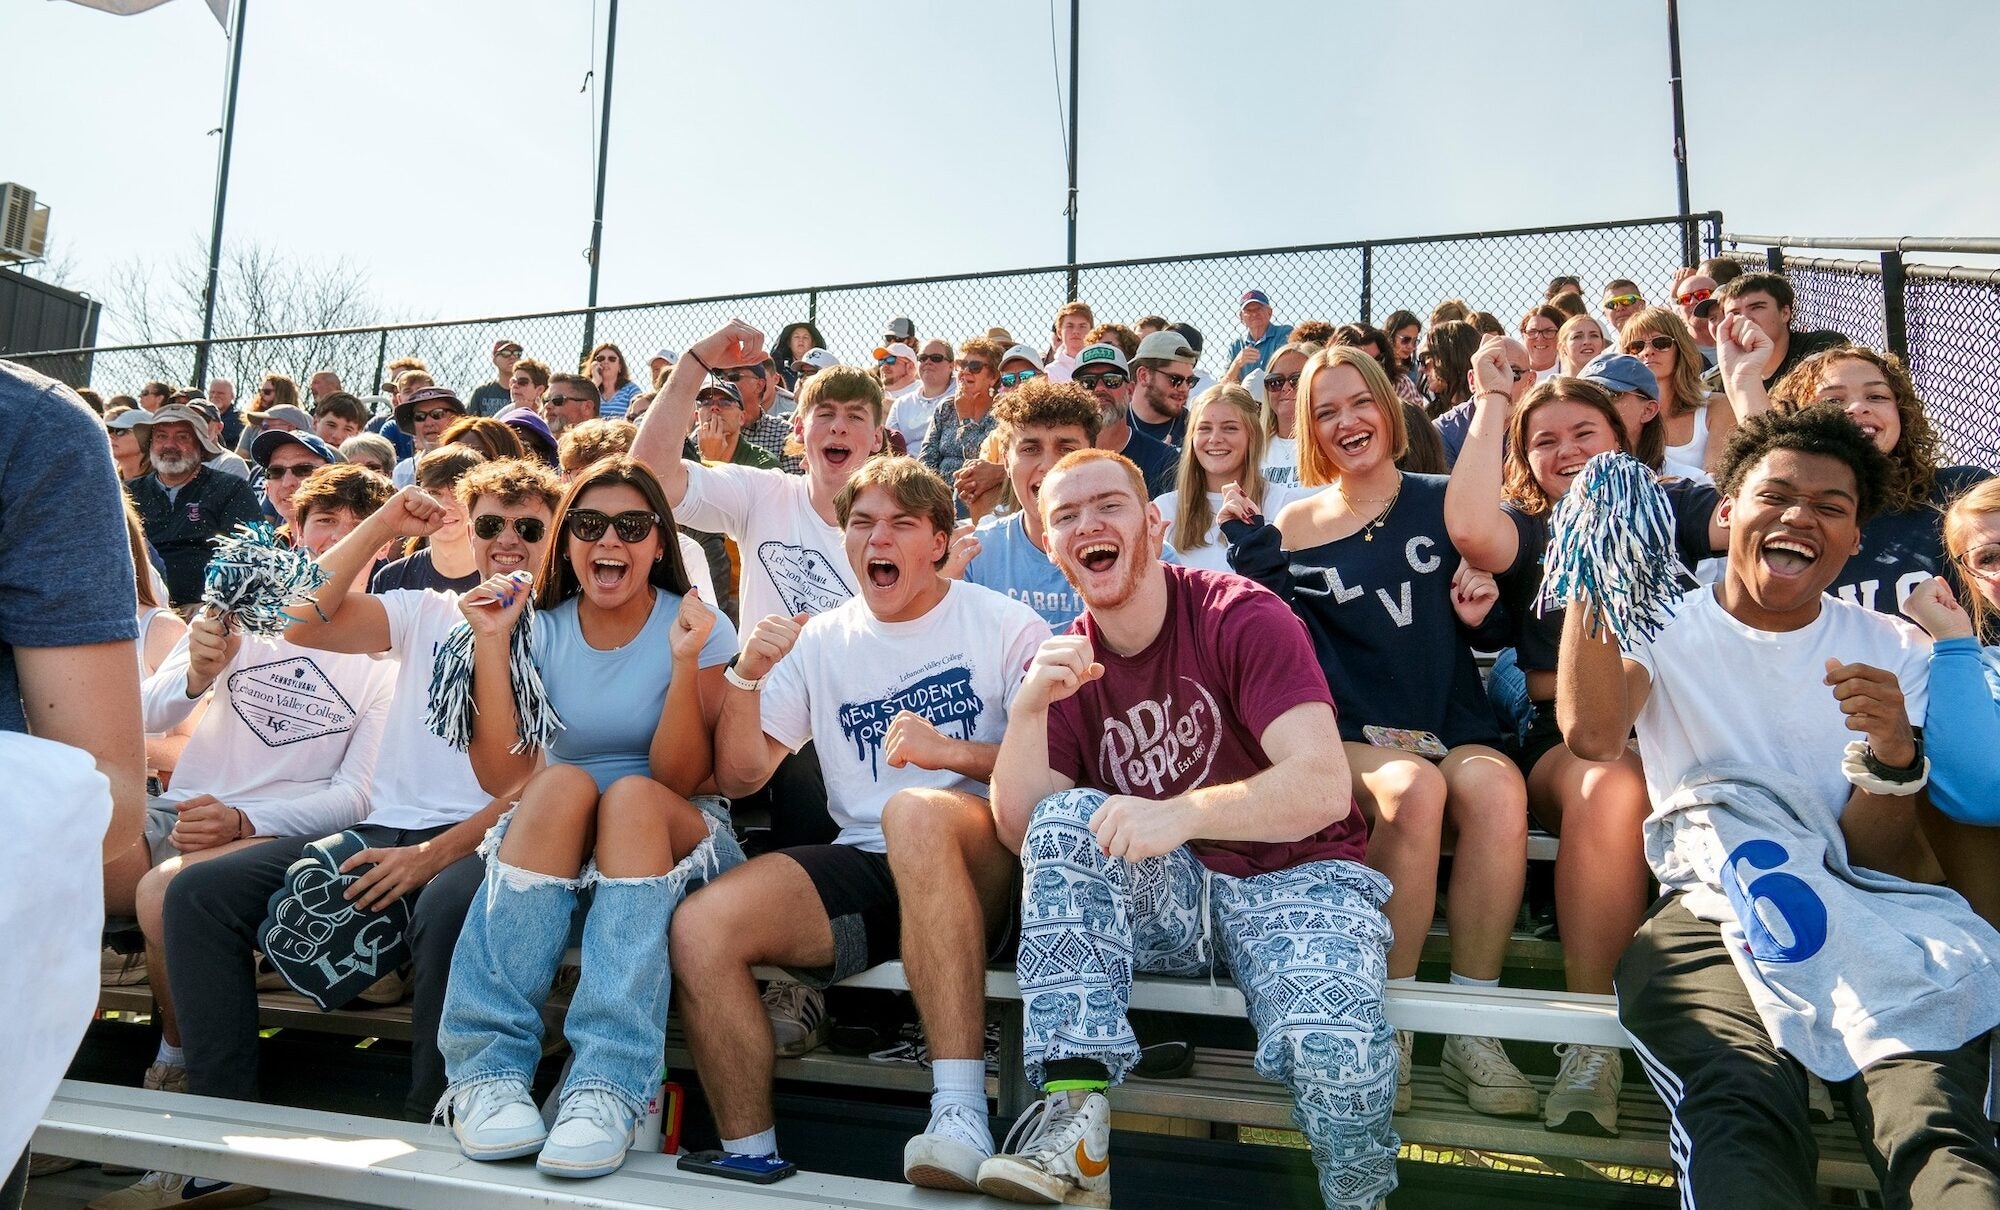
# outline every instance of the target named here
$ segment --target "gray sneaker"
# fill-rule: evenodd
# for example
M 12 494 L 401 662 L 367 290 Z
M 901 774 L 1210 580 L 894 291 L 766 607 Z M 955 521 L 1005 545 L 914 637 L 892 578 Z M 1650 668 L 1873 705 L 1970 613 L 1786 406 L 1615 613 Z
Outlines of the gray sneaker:
M 1559 1044 L 1554 1048 L 1563 1061 L 1544 1107 L 1545 1126 L 1551 1131 L 1607 1137 L 1618 1137 L 1618 1109 L 1623 1077 L 1623 1056 L 1617 1049 L 1575 1044 Z
M 1465 1096 L 1474 1111 L 1496 1116 L 1529 1117 L 1538 1113 L 1537 1095 L 1533 1086 L 1516 1068 L 1497 1039 L 1489 1037 L 1450 1035 L 1445 1040 L 1441 1064 L 1441 1074 L 1447 1086 Z
M 818 990 L 788 981 L 773 981 L 765 987 L 761 998 L 773 1032 L 776 1056 L 781 1057 L 797 1057 L 808 1053 L 822 1045 L 830 1034 L 831 1022 L 825 1011 L 823 994 Z

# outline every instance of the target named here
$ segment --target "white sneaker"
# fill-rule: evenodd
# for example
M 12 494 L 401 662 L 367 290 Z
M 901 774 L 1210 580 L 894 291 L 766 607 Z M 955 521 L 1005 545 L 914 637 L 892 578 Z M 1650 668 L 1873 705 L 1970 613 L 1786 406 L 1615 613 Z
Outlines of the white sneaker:
M 142 1087 L 146 1089 L 182 1093 L 188 1092 L 188 1069 L 183 1065 L 175 1065 L 156 1061 L 148 1067 L 142 1078 Z
M 1496 1116 L 1535 1116 L 1538 1110 L 1537 1096 L 1533 1086 L 1516 1068 L 1497 1039 L 1489 1037 L 1450 1035 L 1445 1040 L 1440 1070 L 1446 1085 L 1466 1097 L 1474 1111 Z
M 214 1181 L 161 1171 L 151 1171 L 131 1186 L 105 1195 L 89 1203 L 85 1210 L 165 1210 L 184 1207 L 218 1210 L 227 1207 L 247 1206 L 268 1199 L 270 1190 L 258 1187 Z
M 1836 1114 L 1835 1106 L 1829 1089 L 1823 1080 L 1807 1071 L 1808 1087 L 1808 1112 L 1811 1120 L 1820 1124 L 1830 1123 L 1835 1120 Z
M 1052 1094 L 1025 1111 L 1008 1135 L 1003 1151 L 980 1164 L 977 1185 L 981 1192 L 1010 1201 L 1041 1204 L 1066 1204 L 1105 1208 L 1110 1207 L 1109 1105 L 1102 1093 L 1072 1091 Z
M 1398 1058 L 1396 1090 L 1393 1110 L 1397 1113 L 1407 1113 L 1412 1105 L 1411 1071 L 1412 1067 L 1414 1036 L 1411 1031 L 1397 1029 L 1395 1036 Z
M 776 1056 L 781 1057 L 799 1057 L 821 1046 L 829 1036 L 831 1023 L 825 1011 L 823 994 L 818 990 L 788 981 L 773 981 L 765 987 L 761 998 L 773 1031 Z
M 468 1158 L 481 1161 L 503 1160 L 531 1154 L 543 1147 L 548 1131 L 525 1084 L 515 1079 L 478 1084 L 457 1093 L 451 1099 L 447 1111 L 462 1153 Z
M 905 1148 L 904 1177 L 910 1184 L 924 1187 L 964 1192 L 977 1192 L 980 1167 L 995 1151 L 989 1124 L 984 1115 L 957 1103 L 949 1103 L 935 1113 L 924 1133 L 911 1139 Z
M 547 1175 L 577 1178 L 604 1176 L 620 1167 L 633 1140 L 636 1116 L 611 1093 L 599 1088 L 584 1088 L 564 1097 L 556 1122 L 537 1158 L 537 1168 Z
M 1617 1049 L 1576 1044 L 1558 1044 L 1554 1051 L 1564 1059 L 1544 1106 L 1545 1126 L 1551 1131 L 1607 1137 L 1618 1137 L 1618 1108 L 1623 1078 L 1623 1055 Z

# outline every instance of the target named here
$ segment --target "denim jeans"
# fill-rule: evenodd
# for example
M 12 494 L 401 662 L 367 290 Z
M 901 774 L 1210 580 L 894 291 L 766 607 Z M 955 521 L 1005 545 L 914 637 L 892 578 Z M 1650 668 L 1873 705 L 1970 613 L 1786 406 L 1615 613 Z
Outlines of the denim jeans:
M 563 878 L 508 866 L 497 855 L 512 812 L 493 827 L 481 848 L 487 868 L 459 936 L 438 1036 L 448 1083 L 439 1111 L 462 1089 L 506 1079 L 530 1083 L 541 1054 L 541 1011 L 581 910 L 581 973 L 564 1028 L 575 1058 L 562 1096 L 587 1088 L 607 1090 L 638 1117 L 658 1090 L 651 1085 L 663 1055 L 671 983 L 667 933 L 672 914 L 687 894 L 742 861 L 742 851 L 720 810 L 720 800 L 699 800 L 711 834 L 666 874 L 640 878 L 609 878 L 589 862 L 576 878 Z
M 1294 1120 L 1309 1141 L 1327 1208 L 1371 1208 L 1396 1187 L 1397 1135 L 1391 1123 L 1397 1066 L 1394 1032 L 1382 1013 L 1390 929 L 1379 908 L 1390 891 L 1384 876 L 1355 862 L 1323 860 L 1240 879 L 1211 871 L 1186 846 L 1138 863 L 1103 855 L 1087 823 L 1106 795 L 1077 788 L 1052 795 L 1037 804 L 1021 850 L 1024 876 L 1017 971 L 1025 1009 L 1024 1054 L 1029 1081 L 1041 1085 L 1047 1062 L 1084 1057 L 1102 1064 L 1116 1084 L 1136 1061 L 1139 1049 L 1126 1015 L 1135 970 L 1193 978 L 1227 970 L 1244 996 L 1259 1043 L 1253 1064 L 1260 1075 L 1291 1087 Z

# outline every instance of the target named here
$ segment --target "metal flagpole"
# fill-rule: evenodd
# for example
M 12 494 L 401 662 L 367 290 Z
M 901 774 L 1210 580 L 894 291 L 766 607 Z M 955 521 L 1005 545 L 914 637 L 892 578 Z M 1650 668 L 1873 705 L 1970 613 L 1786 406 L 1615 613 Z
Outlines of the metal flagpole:
M 1691 207 L 1683 99 L 1683 84 L 1677 0 L 1667 0 L 1667 16 L 1670 56 L 1670 80 L 1672 101 L 1673 149 L 1676 166 L 1679 214 L 1685 216 L 1691 214 Z M 1683 221 L 1683 265 L 1692 266 L 1699 262 L 1699 244 L 1695 220 L 1689 219 Z
M 1071 0 L 1070 29 L 1069 116 L 1067 217 L 1067 298 L 1072 301 L 1078 298 L 1077 246 L 1079 109 L 1078 102 L 1080 62 L 1079 58 L 1080 0 Z
M 234 20 L 230 31 L 231 49 L 216 187 L 214 194 L 211 237 L 205 281 L 201 338 L 196 350 L 192 385 L 205 386 L 219 282 L 219 265 L 224 225 L 243 44 L 247 0 L 235 0 Z
M 586 356 L 594 344 L 595 310 L 598 300 L 602 234 L 608 164 L 608 146 L 612 108 L 616 34 L 618 21 L 618 0 L 609 0 L 607 37 L 604 71 L 604 89 L 600 123 L 594 208 L 590 248 L 588 254 L 590 269 L 587 306 L 592 309 L 586 312 L 582 355 Z

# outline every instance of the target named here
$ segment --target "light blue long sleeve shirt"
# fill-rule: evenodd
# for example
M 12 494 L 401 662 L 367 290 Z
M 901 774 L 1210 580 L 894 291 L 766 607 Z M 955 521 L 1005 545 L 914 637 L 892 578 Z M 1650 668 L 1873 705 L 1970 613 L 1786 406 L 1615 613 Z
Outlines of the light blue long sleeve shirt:
M 2000 753 L 2000 648 L 1982 647 L 1974 637 L 1941 640 L 1933 645 L 1924 742 L 1931 762 L 1930 793 L 1932 802 L 1949 817 L 1960 822 L 1988 826 L 2000 825 L 2000 766 L 1994 754 Z

